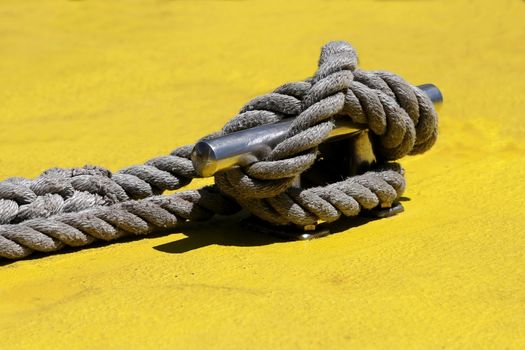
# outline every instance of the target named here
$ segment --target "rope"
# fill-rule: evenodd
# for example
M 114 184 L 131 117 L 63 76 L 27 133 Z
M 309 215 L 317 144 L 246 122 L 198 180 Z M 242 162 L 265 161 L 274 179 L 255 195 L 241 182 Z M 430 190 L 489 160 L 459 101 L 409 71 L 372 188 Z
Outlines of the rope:
M 205 137 L 214 137 L 288 118 L 295 118 L 284 141 L 275 146 L 267 158 L 247 166 L 230 169 L 215 176 L 215 185 L 168 195 L 160 195 L 163 191 L 178 189 L 188 184 L 196 175 L 190 157 L 193 145 L 179 147 L 169 155 L 151 159 L 144 164 L 128 167 L 113 174 L 108 169 L 92 166 L 71 169 L 57 168 L 49 169 L 35 179 L 11 178 L 0 183 L 0 258 L 20 259 L 34 252 L 54 252 L 66 246 L 85 246 L 96 240 L 113 240 L 125 236 L 168 231 L 182 221 L 207 220 L 216 214 L 229 215 L 244 209 L 264 220 L 277 225 L 310 225 L 320 220 L 331 222 L 342 216 L 357 216 L 362 209 L 371 209 L 378 206 L 389 207 L 402 195 L 406 184 L 399 164 L 387 162 L 411 154 L 421 154 L 433 145 L 437 136 L 437 116 L 432 104 L 427 96 L 395 74 L 381 71 L 368 72 L 357 68 L 357 54 L 350 44 L 340 41 L 327 43 L 322 49 L 317 71 L 313 77 L 304 81 L 285 84 L 271 93 L 254 98 L 218 132 Z M 370 130 L 373 136 L 374 149 L 381 166 L 364 174 L 322 187 L 304 189 L 291 186 L 295 178 L 316 162 L 319 144 L 323 143 L 334 126 L 334 116 L 346 117 Z

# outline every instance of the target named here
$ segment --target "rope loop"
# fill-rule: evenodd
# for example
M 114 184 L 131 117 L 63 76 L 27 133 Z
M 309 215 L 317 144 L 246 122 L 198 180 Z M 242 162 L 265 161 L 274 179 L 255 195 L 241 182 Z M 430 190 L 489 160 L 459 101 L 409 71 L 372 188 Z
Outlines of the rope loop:
M 277 224 L 290 224 L 307 225 L 317 220 L 332 221 L 339 217 L 336 207 L 323 202 L 313 194 L 320 189 L 305 192 L 297 197 L 297 189 L 292 187 L 296 178 L 314 164 L 318 151 L 318 145 L 324 142 L 333 128 L 332 117 L 349 117 L 354 123 L 363 124 L 373 133 L 375 151 L 381 160 L 396 160 L 408 154 L 417 154 L 429 149 L 437 138 L 437 116 L 431 101 L 424 94 L 395 74 L 383 71 L 369 72 L 357 68 L 357 53 L 349 43 L 339 41 L 329 43 L 322 48 L 317 71 L 313 77 L 303 83 L 301 91 L 293 97 L 300 100 L 300 108 L 283 141 L 277 145 L 266 158 L 244 167 L 231 169 L 215 176 L 216 185 L 225 193 L 233 197 L 243 206 L 262 219 Z M 394 201 L 390 196 L 375 200 L 373 188 L 382 190 L 377 193 L 399 193 L 398 188 L 404 188 L 404 183 L 396 183 L 399 187 L 393 187 L 384 182 L 372 188 L 364 186 L 379 183 L 374 174 L 368 174 L 365 181 L 357 183 L 353 178 L 351 184 L 362 200 L 359 204 L 365 208 L 370 204 L 388 206 Z M 272 93 L 257 98 L 255 103 L 249 103 L 250 108 L 271 106 L 272 111 L 283 111 L 270 103 L 276 99 Z M 320 198 L 332 199 L 337 203 L 348 203 L 340 196 L 345 193 L 331 186 Z M 325 211 L 315 214 L 317 206 L 311 207 L 313 203 L 324 203 Z M 240 130 L 231 125 L 235 118 L 228 125 L 234 130 Z

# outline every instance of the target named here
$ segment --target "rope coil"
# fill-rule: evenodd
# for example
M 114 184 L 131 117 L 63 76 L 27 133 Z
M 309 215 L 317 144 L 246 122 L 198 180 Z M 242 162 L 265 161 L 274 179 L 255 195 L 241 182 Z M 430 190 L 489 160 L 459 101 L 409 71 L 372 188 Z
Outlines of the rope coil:
M 193 145 L 179 147 L 169 155 L 151 159 L 144 164 L 125 168 L 115 173 L 100 167 L 89 166 L 71 169 L 55 168 L 47 170 L 35 179 L 11 178 L 0 183 L 0 258 L 22 259 L 35 251 L 54 252 L 66 246 L 85 246 L 96 240 L 114 240 L 122 236 L 141 235 L 171 229 L 181 221 L 210 219 L 215 214 L 228 215 L 243 209 L 272 224 L 283 225 L 291 224 L 310 225 L 320 220 L 331 222 L 342 216 L 357 216 L 362 209 L 391 206 L 403 193 L 406 184 L 399 164 L 387 162 L 411 154 L 419 154 L 431 148 L 437 137 L 437 116 L 432 103 L 426 95 L 393 73 L 378 71 L 367 72 L 357 68 L 357 55 L 351 44 L 341 41 L 327 43 L 322 49 L 317 71 L 313 77 L 304 81 L 285 84 L 268 94 L 254 98 L 218 132 L 206 137 L 214 137 L 294 117 L 286 138 L 264 159 L 244 167 L 233 168 L 215 175 L 215 185 L 168 195 L 160 195 L 167 190 L 176 190 L 186 185 L 197 176 L 190 158 Z M 373 135 L 374 145 L 381 166 L 364 174 L 322 187 L 304 189 L 292 187 L 294 179 L 313 165 L 317 158 L 319 145 L 327 138 L 334 125 L 332 121 L 334 116 L 350 118 L 352 122 L 365 125 Z

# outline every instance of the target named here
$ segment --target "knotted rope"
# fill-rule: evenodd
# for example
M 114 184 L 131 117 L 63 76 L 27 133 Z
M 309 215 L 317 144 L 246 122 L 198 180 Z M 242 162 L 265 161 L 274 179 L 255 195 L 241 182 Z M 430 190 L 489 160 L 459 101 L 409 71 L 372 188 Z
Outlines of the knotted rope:
M 87 166 L 73 169 L 53 168 L 34 179 L 10 178 L 0 183 L 0 257 L 16 260 L 35 252 L 54 252 L 65 246 L 84 246 L 98 239 L 107 241 L 130 235 L 139 235 L 170 230 L 182 220 L 207 220 L 216 214 L 229 215 L 244 209 L 264 220 L 277 225 L 310 225 L 320 220 L 331 222 L 342 216 L 357 216 L 362 209 L 391 206 L 403 193 L 406 184 L 399 164 L 387 162 L 411 154 L 423 153 L 433 145 L 437 136 L 437 116 L 432 103 L 427 96 L 395 74 L 381 71 L 369 72 L 357 69 L 357 55 L 352 46 L 345 42 L 330 42 L 322 48 L 317 73 L 307 80 L 283 85 L 271 93 L 254 98 L 218 132 L 206 137 L 214 137 L 288 118 L 295 118 L 284 140 L 275 147 L 265 159 L 244 167 L 232 168 L 215 176 L 215 185 L 168 195 L 160 195 L 166 190 L 175 190 L 187 185 L 196 175 L 190 157 L 193 145 L 179 147 L 169 155 L 155 158 L 142 165 L 132 166 L 113 173 L 101 167 Z M 317 157 L 318 147 L 328 136 L 334 125 L 334 116 L 348 118 L 371 131 L 380 166 L 364 174 L 322 187 L 304 189 L 291 186 L 295 178 L 313 165 Z

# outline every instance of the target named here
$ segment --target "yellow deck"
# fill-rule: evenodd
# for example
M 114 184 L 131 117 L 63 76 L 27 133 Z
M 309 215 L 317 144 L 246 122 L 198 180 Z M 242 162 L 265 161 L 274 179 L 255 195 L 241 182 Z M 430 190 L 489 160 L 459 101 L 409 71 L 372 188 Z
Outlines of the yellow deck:
M 47 167 L 98 164 L 114 170 L 169 152 L 174 147 L 195 141 L 199 136 L 220 128 L 246 101 L 285 82 L 301 79 L 314 73 L 320 47 L 329 40 L 345 39 L 357 46 L 363 68 L 393 70 L 415 84 L 433 82 L 443 89 L 446 101 L 440 115 L 441 135 L 437 145 L 427 154 L 402 160 L 408 176 L 406 212 L 395 217 L 368 223 L 316 241 L 285 243 L 241 230 L 235 221 L 223 220 L 183 228 L 167 236 L 124 242 L 0 266 L 0 348 L 5 349 L 215 348 L 262 349 L 274 348 L 525 349 L 525 97 L 525 2 L 521 1 L 358 1 L 304 2 L 118 1 L 0 1 L 0 179 L 15 176 L 34 177 Z

